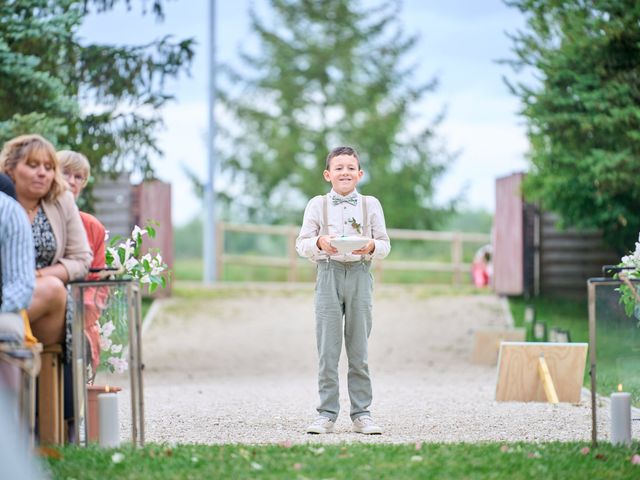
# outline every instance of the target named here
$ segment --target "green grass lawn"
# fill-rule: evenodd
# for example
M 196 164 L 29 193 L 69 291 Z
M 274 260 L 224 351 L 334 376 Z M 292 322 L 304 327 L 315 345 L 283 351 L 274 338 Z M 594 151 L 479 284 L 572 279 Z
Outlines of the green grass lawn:
M 538 444 L 526 443 L 430 444 L 389 445 L 373 444 L 305 445 L 211 445 L 148 445 L 141 449 L 121 448 L 116 450 L 68 446 L 55 450 L 48 450 L 47 463 L 55 479 L 241 479 L 245 478 L 268 479 L 425 479 L 429 478 L 502 479 L 629 479 L 640 478 L 640 465 L 632 463 L 632 459 L 640 450 L 640 444 L 634 443 L 631 448 L 613 447 L 607 443 L 590 450 L 585 443 L 572 442 L 566 443 L 554 442 Z
M 526 326 L 524 323 L 524 312 L 526 305 L 531 305 L 535 308 L 536 320 L 547 324 L 548 329 L 556 327 L 571 331 L 570 332 L 572 342 L 588 342 L 589 335 L 587 302 L 586 299 L 579 300 L 548 297 L 539 297 L 526 300 L 523 298 L 511 297 L 509 301 L 515 324 L 521 327 Z M 527 341 L 534 341 L 531 328 L 527 328 Z
M 154 300 L 153 298 L 145 297 L 143 297 L 141 303 L 141 317 L 144 321 L 144 319 L 152 304 Z

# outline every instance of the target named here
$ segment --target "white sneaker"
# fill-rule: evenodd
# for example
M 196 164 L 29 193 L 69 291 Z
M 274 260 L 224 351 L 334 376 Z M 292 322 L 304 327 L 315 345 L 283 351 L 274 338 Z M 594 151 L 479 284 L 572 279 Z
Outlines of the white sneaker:
M 369 415 L 363 415 L 356 418 L 353 422 L 353 431 L 357 433 L 368 434 L 382 434 L 382 430 L 374 421 Z
M 332 433 L 334 429 L 335 422 L 325 416 L 319 415 L 307 428 L 305 433 L 314 434 L 321 434 Z

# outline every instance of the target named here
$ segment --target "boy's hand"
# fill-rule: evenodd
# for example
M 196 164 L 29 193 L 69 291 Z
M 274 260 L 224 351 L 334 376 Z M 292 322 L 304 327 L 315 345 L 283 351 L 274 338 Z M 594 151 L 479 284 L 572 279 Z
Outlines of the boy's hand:
M 317 243 L 318 248 L 330 254 L 337 254 L 338 250 L 331 245 L 331 239 L 335 237 L 335 235 L 323 235 L 318 238 Z
M 373 253 L 375 249 L 375 244 L 374 240 L 370 240 L 365 246 L 360 249 L 356 250 L 353 251 L 352 254 L 357 255 L 361 255 Z

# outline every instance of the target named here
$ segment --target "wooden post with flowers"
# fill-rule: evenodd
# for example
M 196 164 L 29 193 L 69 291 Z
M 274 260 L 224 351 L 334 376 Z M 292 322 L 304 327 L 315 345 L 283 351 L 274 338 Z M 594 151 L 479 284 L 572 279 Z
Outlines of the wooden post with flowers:
M 172 268 L 174 260 L 173 235 L 171 207 L 171 184 L 157 180 L 149 180 L 133 186 L 132 205 L 133 220 L 135 225 L 146 225 L 152 220 L 151 224 L 161 227 L 161 234 L 153 237 L 149 235 L 144 235 L 141 247 L 144 251 L 162 252 L 163 262 L 167 264 L 168 268 Z M 153 292 L 146 290 L 143 294 L 155 297 L 167 297 L 171 295 L 171 285 L 167 283 L 164 288 L 158 289 Z

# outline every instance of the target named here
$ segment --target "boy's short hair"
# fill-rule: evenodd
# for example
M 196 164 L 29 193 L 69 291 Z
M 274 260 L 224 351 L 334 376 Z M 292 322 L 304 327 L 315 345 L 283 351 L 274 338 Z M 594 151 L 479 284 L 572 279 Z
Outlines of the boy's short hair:
M 359 157 L 356 150 L 354 148 L 347 146 L 340 146 L 331 150 L 328 155 L 326 159 L 326 169 L 329 170 L 330 164 L 330 160 L 335 157 L 342 155 L 354 156 L 358 162 L 358 168 L 360 169 Z

